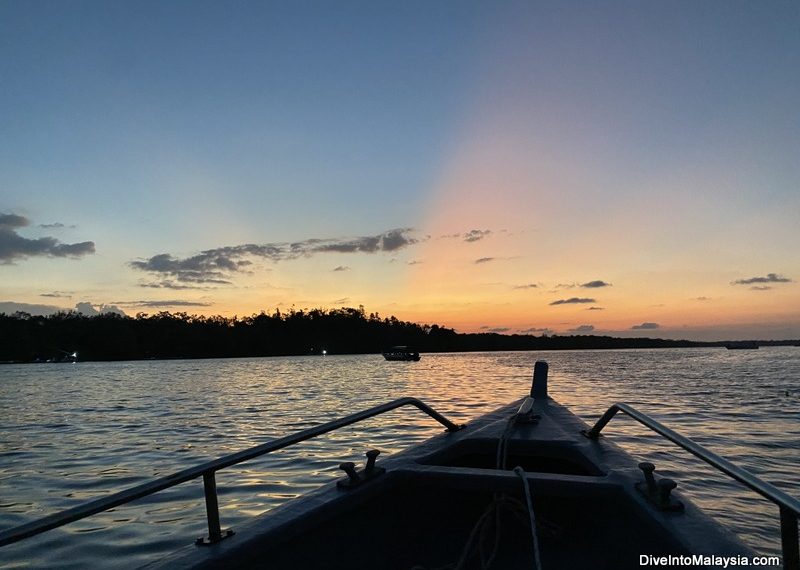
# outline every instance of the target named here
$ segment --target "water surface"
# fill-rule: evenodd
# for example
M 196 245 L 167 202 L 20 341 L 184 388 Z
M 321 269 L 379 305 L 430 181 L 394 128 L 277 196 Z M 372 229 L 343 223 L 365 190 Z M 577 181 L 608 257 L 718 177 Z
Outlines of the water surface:
M 800 490 L 800 347 L 776 347 L 757 350 L 691 349 L 425 354 L 420 362 L 385 362 L 379 355 L 24 365 L 0 366 L 0 529 L 8 528 L 227 453 L 233 452 L 398 397 L 416 395 L 455 421 L 464 422 L 527 394 L 534 361 L 542 358 L 550 363 L 550 395 L 591 423 L 612 403 L 623 400 L 798 497 Z M 201 481 L 193 481 L 0 550 L 1 568 L 135 568 L 189 543 L 206 532 Z M 362 461 L 364 451 L 373 447 L 392 454 L 441 431 L 441 426 L 411 407 L 375 418 L 221 472 L 217 476 L 223 526 L 233 527 L 341 474 L 335 467 L 344 460 Z M 777 508 L 620 414 L 603 432 L 641 460 L 653 461 L 661 473 L 679 480 L 679 488 L 759 551 L 768 554 L 779 552 Z

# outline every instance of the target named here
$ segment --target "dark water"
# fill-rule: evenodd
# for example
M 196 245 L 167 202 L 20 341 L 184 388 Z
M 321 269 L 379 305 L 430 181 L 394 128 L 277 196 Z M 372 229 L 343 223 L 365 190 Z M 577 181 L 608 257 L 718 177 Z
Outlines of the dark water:
M 534 360 L 549 361 L 551 395 L 591 423 L 613 402 L 626 401 L 795 496 L 800 496 L 800 347 L 776 347 L 750 351 L 696 349 L 495 353 L 424 355 L 419 363 L 386 363 L 379 355 L 257 359 L 27 365 L 0 366 L 0 529 L 8 528 L 152 478 L 401 396 L 418 396 L 454 420 L 463 422 L 527 394 Z M 131 568 L 150 562 L 206 533 L 201 482 L 194 481 L 0 550 L 0 568 Z M 402 409 L 218 473 L 222 525 L 233 527 L 339 475 L 336 465 L 345 460 L 361 461 L 364 451 L 375 446 L 385 453 L 397 452 L 440 431 L 440 427 L 414 409 Z M 660 472 L 676 479 L 695 501 L 763 554 L 779 553 L 777 508 L 621 415 L 603 432 L 639 458 L 655 462 Z

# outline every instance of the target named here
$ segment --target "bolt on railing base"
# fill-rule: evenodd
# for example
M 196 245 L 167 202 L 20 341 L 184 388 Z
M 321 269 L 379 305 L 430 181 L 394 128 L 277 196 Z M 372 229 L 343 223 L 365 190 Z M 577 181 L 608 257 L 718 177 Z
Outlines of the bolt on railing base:
M 222 529 L 219 537 L 200 537 L 195 540 L 195 545 L 200 546 L 209 546 L 217 543 L 235 534 L 234 530 L 230 529 Z

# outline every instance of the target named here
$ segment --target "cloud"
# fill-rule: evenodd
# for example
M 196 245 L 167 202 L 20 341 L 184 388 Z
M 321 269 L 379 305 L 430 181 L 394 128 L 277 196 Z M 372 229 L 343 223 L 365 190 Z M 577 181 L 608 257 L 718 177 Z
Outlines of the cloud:
M 37 256 L 78 258 L 95 252 L 95 243 L 90 241 L 71 244 L 62 243 L 54 237 L 44 237 L 33 239 L 26 238 L 20 235 L 16 230 L 30 225 L 30 221 L 25 217 L 13 213 L 9 214 L 0 214 L 0 263 L 10 263 L 14 260 Z
M 63 223 L 57 222 L 56 223 L 46 224 L 39 224 L 38 227 L 44 229 L 58 229 L 66 227 Z
M 708 297 L 702 296 L 692 299 L 694 300 L 702 302 L 708 301 L 712 300 Z
M 61 312 L 66 312 L 72 310 L 86 316 L 96 316 L 101 314 L 114 313 L 125 317 L 125 313 L 115 305 L 104 305 L 106 304 L 95 305 L 89 302 L 78 302 L 73 309 L 49 305 L 8 302 L 0 302 L 0 313 L 12 314 L 16 312 L 24 312 L 36 316 L 46 316 L 55 314 Z
M 750 287 L 750 290 L 761 291 L 765 291 L 770 290 L 774 287 L 768 286 L 754 286 Z
M 459 239 L 469 243 L 478 241 L 492 234 L 491 230 L 473 229 L 463 233 L 458 233 L 444 234 L 439 236 L 440 239 Z
M 331 303 L 329 304 L 336 305 L 342 305 L 346 304 L 350 302 L 350 298 L 349 297 L 345 297 L 343 298 L 338 299 L 331 301 Z
M 658 323 L 650 322 L 644 322 L 640 324 L 631 326 L 631 330 L 651 330 L 660 328 L 660 325 Z
M 783 283 L 792 282 L 792 279 L 774 273 L 770 273 L 765 277 L 754 277 L 746 279 L 741 279 L 731 282 L 732 285 L 744 285 L 760 283 Z
M 168 253 L 159 254 L 144 260 L 136 260 L 129 263 L 132 268 L 160 276 L 164 279 L 156 286 L 172 288 L 176 281 L 180 284 L 230 285 L 232 275 L 242 272 L 244 267 L 252 265 L 250 258 L 260 258 L 275 262 L 290 260 L 325 253 L 366 253 L 393 252 L 419 242 L 408 234 L 413 231 L 409 228 L 391 230 L 374 236 L 364 236 L 355 238 L 313 239 L 290 243 L 246 244 L 222 247 L 203 251 L 193 256 L 185 258 L 177 258 Z
M 212 287 L 193 285 L 187 285 L 168 280 L 157 282 L 149 282 L 139 283 L 139 287 L 152 288 L 160 288 L 176 290 L 208 290 Z
M 483 258 L 479 258 L 474 261 L 475 264 L 482 264 L 494 261 L 497 258 L 491 257 L 481 257 Z
M 560 283 L 555 286 L 556 289 L 573 288 L 577 286 L 575 283 Z
M 34 316 L 45 316 L 68 310 L 64 308 L 50 305 L 38 304 L 19 303 L 10 301 L 0 302 L 0 314 L 4 314 L 11 315 L 17 312 L 27 313 Z
M 68 292 L 52 291 L 54 292 L 40 294 L 39 296 L 43 297 L 54 298 L 72 298 L 72 292 Z
M 484 325 L 480 327 L 480 329 L 488 333 L 495 333 L 499 334 L 504 333 L 509 331 L 511 329 L 508 327 L 491 327 L 487 325 Z
M 568 332 L 573 332 L 582 333 L 591 332 L 595 330 L 595 327 L 592 325 L 580 325 L 580 326 L 570 329 L 568 329 Z
M 126 316 L 124 312 L 115 305 L 104 305 L 106 304 L 94 305 L 89 302 L 80 302 L 75 305 L 75 311 L 85 316 L 97 316 L 97 315 L 113 313 L 122 316 Z
M 591 298 L 584 298 L 572 297 L 567 299 L 562 299 L 551 302 L 550 305 L 574 304 L 595 303 L 597 299 Z
M 491 230 L 483 230 L 473 229 L 463 234 L 463 240 L 466 242 L 473 242 L 478 241 L 486 237 L 492 233 Z
M 592 311 L 597 311 L 606 310 L 602 307 L 593 306 L 588 308 L 585 310 Z
M 538 285 L 536 284 L 531 283 L 531 284 L 518 285 L 513 287 L 515 289 L 527 289 L 538 288 Z
M 13 213 L 11 214 L 0 214 L 0 227 L 5 228 L 18 228 L 27 226 L 31 223 L 28 219 L 22 216 Z
M 331 271 L 336 272 L 340 272 L 349 271 L 351 267 L 347 266 L 341 266 L 341 265 L 336 267 Z
M 114 301 L 115 305 L 119 305 L 135 307 L 149 308 L 172 307 L 205 307 L 212 306 L 212 303 L 208 302 L 181 300 L 139 300 L 135 301 Z
M 584 288 L 598 288 L 611 286 L 611 284 L 601 280 L 595 280 L 579 285 Z
M 411 260 L 407 262 L 407 265 L 415 265 L 424 263 L 423 261 L 419 260 Z
M 548 334 L 552 333 L 552 330 L 548 328 L 542 328 L 530 327 L 532 328 L 523 329 L 519 329 L 518 332 L 521 333 L 534 333 L 538 332 L 544 334 Z

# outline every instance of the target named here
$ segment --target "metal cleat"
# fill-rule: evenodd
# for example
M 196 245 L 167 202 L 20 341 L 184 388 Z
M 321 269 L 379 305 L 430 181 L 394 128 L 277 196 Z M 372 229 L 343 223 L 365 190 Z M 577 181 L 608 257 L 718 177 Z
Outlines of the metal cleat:
M 644 480 L 635 484 L 636 488 L 655 506 L 660 510 L 669 511 L 681 511 L 685 508 L 680 501 L 671 496 L 671 491 L 677 487 L 677 483 L 673 480 L 668 478 L 664 478 L 657 480 L 654 475 L 655 467 L 653 463 L 649 462 L 641 462 L 638 466 L 644 475 Z
M 385 468 L 376 466 L 376 460 L 380 452 L 377 448 L 366 452 L 367 461 L 363 470 L 357 471 L 353 462 L 345 462 L 340 464 L 339 468 L 345 471 L 347 475 L 346 479 L 340 479 L 337 483 L 338 488 L 347 489 L 356 487 L 377 476 L 385 472 Z

